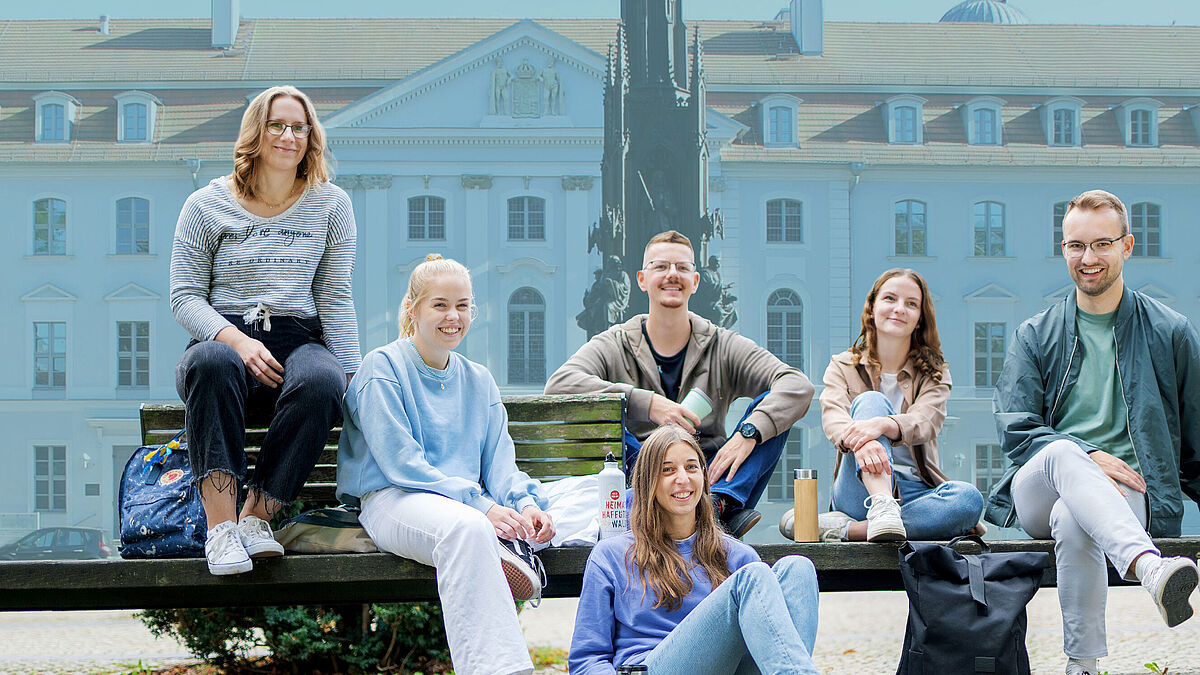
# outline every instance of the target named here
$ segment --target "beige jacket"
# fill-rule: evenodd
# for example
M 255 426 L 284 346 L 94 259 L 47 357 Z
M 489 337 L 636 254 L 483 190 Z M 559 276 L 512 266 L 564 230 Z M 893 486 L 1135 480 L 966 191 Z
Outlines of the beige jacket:
M 937 439 L 946 415 L 946 408 L 952 384 L 948 368 L 943 368 L 941 382 L 935 382 L 931 377 L 918 373 L 910 358 L 896 376 L 905 400 L 899 414 L 890 416 L 899 426 L 901 437 L 893 442 L 911 448 L 918 472 L 927 485 L 936 486 L 949 479 L 940 470 Z M 870 390 L 879 391 L 880 377 L 879 371 L 864 360 L 861 365 L 855 365 L 853 354 L 848 350 L 832 357 L 824 375 L 824 389 L 820 396 L 822 423 L 825 434 L 840 452 L 837 461 L 840 466 L 842 453 L 848 452 L 840 443 L 845 428 L 853 421 L 850 415 L 851 402 L 859 395 Z M 860 374 L 865 372 L 870 381 L 870 387 Z
M 727 438 L 724 423 L 730 403 L 740 397 L 756 397 L 764 392 L 769 392 L 747 419 L 757 427 L 765 441 L 788 429 L 807 412 L 814 393 L 814 386 L 801 371 L 785 364 L 767 350 L 733 331 L 718 327 L 696 314 L 690 313 L 692 331 L 687 347 L 679 393 L 680 400 L 694 387 L 701 388 L 713 402 L 713 411 L 703 418 L 698 433 L 702 449 L 708 454 L 720 448 Z M 649 407 L 654 393 L 666 396 L 658 369 L 641 326 L 647 315 L 642 314 L 594 336 L 551 376 L 545 387 L 545 393 L 625 392 L 628 400 L 627 428 L 643 441 L 657 426 L 649 420 Z

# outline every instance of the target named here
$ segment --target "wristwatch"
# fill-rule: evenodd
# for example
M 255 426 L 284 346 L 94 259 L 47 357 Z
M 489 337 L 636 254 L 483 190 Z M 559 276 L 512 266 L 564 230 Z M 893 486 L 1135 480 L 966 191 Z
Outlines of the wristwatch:
M 759 443 L 763 442 L 761 433 L 753 423 L 749 422 L 744 422 L 739 428 L 739 432 L 744 438 L 753 439 Z

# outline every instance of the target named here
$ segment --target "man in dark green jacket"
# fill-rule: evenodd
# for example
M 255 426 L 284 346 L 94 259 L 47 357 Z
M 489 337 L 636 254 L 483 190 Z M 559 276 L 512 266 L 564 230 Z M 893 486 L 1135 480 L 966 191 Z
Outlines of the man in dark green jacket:
M 1016 521 L 1034 538 L 1054 538 L 1068 675 L 1096 674 L 1098 657 L 1107 655 L 1104 620 L 1107 584 L 1106 555 L 1125 578 L 1139 580 L 1152 596 L 1169 627 L 1193 615 L 1187 598 L 1200 580 L 1195 563 L 1188 558 L 1162 558 L 1149 536 L 1172 537 L 1180 535 L 1183 493 L 1200 502 L 1200 339 L 1187 318 L 1123 284 L 1122 267 L 1134 250 L 1124 205 L 1113 194 L 1093 189 L 1070 201 L 1063 223 L 1063 256 L 1077 289 L 1060 302 L 1019 325 L 995 391 L 994 408 L 1001 444 L 1012 465 L 991 494 L 985 518 L 1007 528 Z

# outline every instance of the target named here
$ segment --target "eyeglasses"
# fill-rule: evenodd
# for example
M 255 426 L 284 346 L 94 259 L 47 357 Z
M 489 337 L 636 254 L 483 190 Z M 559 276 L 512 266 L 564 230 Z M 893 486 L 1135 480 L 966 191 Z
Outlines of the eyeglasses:
M 1099 239 L 1089 243 L 1074 241 L 1063 241 L 1061 245 L 1066 256 L 1070 258 L 1078 258 L 1083 256 L 1085 251 L 1089 248 L 1098 256 L 1104 256 L 1113 250 L 1117 242 L 1121 241 L 1128 235 L 1124 235 L 1109 239 Z
M 674 262 L 658 260 L 652 260 L 647 263 L 644 270 L 660 274 L 665 274 L 673 267 L 679 274 L 690 274 L 694 272 L 696 268 L 695 263 L 688 261 L 680 261 Z
M 290 124 L 277 120 L 270 120 L 266 122 L 266 129 L 271 135 L 280 136 L 290 127 L 295 138 L 304 138 L 308 136 L 311 130 L 311 125 L 303 123 Z

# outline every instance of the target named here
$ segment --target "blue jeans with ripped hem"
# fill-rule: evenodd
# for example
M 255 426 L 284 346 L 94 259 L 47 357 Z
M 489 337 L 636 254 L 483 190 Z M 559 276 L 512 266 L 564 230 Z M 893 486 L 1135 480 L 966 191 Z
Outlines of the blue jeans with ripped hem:
M 246 481 L 246 485 L 282 506 L 294 501 L 325 445 L 330 429 L 341 422 L 340 402 L 346 386 L 345 370 L 322 342 L 319 318 L 271 317 L 272 330 L 263 330 L 260 321 L 246 326 L 241 316 L 226 316 L 235 327 L 251 337 L 260 340 L 284 368 L 283 384 L 273 389 L 251 377 L 235 349 L 216 340 L 191 341 L 176 368 L 176 388 L 185 405 L 185 425 L 194 482 L 198 483 L 217 471 L 230 476 L 229 489 L 234 490 L 247 475 L 247 459 L 244 448 L 246 414 L 274 415 L 262 443 L 253 474 Z

